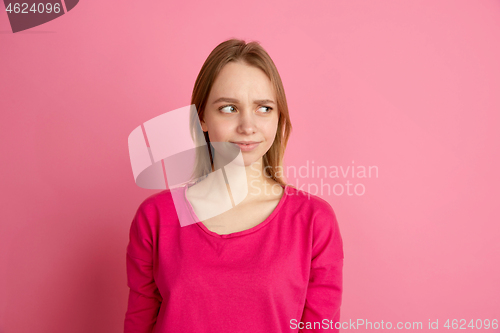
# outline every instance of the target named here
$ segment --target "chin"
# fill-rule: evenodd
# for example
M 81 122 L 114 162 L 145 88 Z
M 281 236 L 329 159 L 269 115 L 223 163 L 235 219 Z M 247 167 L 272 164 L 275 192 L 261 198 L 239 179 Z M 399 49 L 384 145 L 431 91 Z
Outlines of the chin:
M 244 157 L 244 163 L 245 167 L 247 167 L 251 165 L 257 161 L 253 159 L 245 159 Z
M 245 167 L 249 166 L 259 161 L 259 158 L 257 158 L 253 156 L 248 156 L 247 154 L 243 153 L 243 159 Z

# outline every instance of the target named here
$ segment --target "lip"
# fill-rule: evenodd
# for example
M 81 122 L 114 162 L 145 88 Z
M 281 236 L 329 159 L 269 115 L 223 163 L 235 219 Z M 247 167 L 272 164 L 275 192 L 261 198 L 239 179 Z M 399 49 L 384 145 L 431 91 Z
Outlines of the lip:
M 246 152 L 254 150 L 260 143 L 261 142 L 249 141 L 238 141 L 236 142 L 230 142 L 234 144 L 235 144 L 239 147 L 242 152 Z

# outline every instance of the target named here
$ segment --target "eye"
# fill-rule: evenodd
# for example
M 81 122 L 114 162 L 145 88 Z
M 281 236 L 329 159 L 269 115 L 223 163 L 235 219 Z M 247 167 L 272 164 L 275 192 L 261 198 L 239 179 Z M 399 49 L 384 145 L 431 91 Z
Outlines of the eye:
M 235 107 L 231 105 L 226 105 L 221 107 L 220 106 L 219 111 L 221 111 L 223 113 L 233 113 L 232 111 L 236 110 L 235 109 Z
M 272 109 L 272 108 L 267 106 L 263 106 L 258 109 L 263 109 L 265 110 L 261 113 L 270 113 Z

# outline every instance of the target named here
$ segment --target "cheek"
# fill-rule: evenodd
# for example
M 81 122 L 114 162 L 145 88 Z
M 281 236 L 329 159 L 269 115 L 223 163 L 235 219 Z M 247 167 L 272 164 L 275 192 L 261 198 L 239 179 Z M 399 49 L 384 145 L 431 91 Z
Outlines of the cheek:
M 231 125 L 230 123 L 222 122 L 218 121 L 220 122 L 214 122 L 210 124 L 209 129 L 209 136 L 211 140 L 211 141 L 215 142 L 219 141 L 220 142 L 224 141 L 228 138 L 231 131 Z
M 277 131 L 278 124 L 278 120 L 275 121 L 267 123 L 264 129 L 266 140 L 274 141 L 275 136 Z

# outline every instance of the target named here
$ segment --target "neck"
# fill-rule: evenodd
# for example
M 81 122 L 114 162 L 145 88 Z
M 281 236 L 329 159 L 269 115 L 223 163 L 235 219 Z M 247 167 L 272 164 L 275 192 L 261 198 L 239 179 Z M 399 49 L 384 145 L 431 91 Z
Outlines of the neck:
M 259 197 L 267 196 L 272 195 L 273 191 L 276 193 L 280 192 L 272 187 L 280 186 L 278 183 L 266 175 L 264 168 L 263 158 L 262 158 L 250 165 L 245 167 L 246 177 L 246 181 L 248 188 L 248 193 L 247 200 L 257 199 Z

